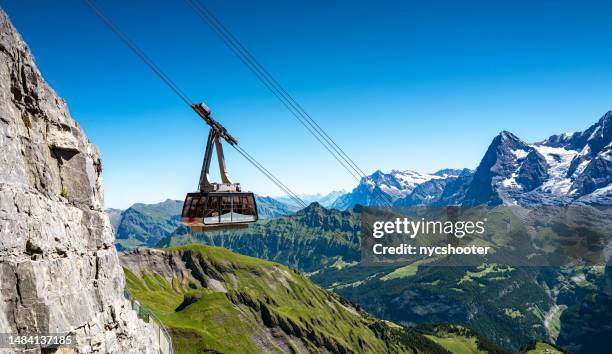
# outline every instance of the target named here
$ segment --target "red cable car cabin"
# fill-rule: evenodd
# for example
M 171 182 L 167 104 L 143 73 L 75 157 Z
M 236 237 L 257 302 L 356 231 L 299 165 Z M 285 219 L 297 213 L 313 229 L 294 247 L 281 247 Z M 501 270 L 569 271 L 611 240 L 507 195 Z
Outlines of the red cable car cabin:
M 188 194 L 185 200 L 182 213 L 181 223 L 190 227 L 195 231 L 202 231 L 218 229 L 228 229 L 248 227 L 248 224 L 258 221 L 258 217 L 255 199 L 253 193 L 243 192 L 217 192 L 201 193 L 197 192 Z
M 201 103 L 192 105 L 195 112 L 211 127 L 208 138 L 199 184 L 199 191 L 187 194 L 183 207 L 180 223 L 189 227 L 195 232 L 240 228 L 244 228 L 258 220 L 257 210 L 254 193 L 242 191 L 239 183 L 232 183 L 226 169 L 221 142 L 221 138 L 232 145 L 237 144 L 237 140 L 227 132 L 225 128 L 211 117 L 209 108 Z M 221 183 L 210 182 L 209 171 L 212 158 L 212 150 L 216 148 L 221 180 Z

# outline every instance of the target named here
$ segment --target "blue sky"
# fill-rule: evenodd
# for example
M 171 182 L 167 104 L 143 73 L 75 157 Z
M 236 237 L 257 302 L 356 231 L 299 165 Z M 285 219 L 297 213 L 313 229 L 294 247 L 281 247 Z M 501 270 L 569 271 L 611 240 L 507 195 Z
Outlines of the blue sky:
M 491 139 L 501 130 L 508 130 L 527 141 L 536 141 L 556 133 L 585 129 L 612 107 L 612 45 L 611 6 L 610 2 L 540 1 L 236 1 L 209 0 L 205 2 L 234 33 L 366 172 L 377 170 L 410 169 L 429 173 L 445 167 L 476 167 Z M 44 77 L 68 103 L 72 113 L 102 152 L 107 206 L 124 208 L 135 202 L 157 202 L 169 197 L 179 199 L 196 187 L 208 128 L 78 0 L 37 1 L 29 0 L 0 2 L 32 49 Z M 206 102 L 220 120 L 247 150 L 299 194 L 353 188 L 355 182 L 209 30 L 182 0 L 123 1 L 99 1 L 102 7 L 194 100 Z M 231 177 L 256 193 L 277 195 L 281 192 L 231 149 L 225 149 Z

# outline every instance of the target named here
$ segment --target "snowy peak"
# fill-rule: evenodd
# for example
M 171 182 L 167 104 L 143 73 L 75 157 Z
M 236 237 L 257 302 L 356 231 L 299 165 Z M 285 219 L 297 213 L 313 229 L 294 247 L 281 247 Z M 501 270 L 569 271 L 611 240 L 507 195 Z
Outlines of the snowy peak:
M 587 195 L 607 186 L 612 182 L 612 149 L 611 145 L 612 133 L 612 111 L 608 111 L 598 121 L 583 132 L 568 133 L 560 135 L 554 135 L 543 141 L 533 146 L 546 157 L 552 178 L 544 185 L 544 190 L 558 195 L 562 193 L 577 199 L 585 198 L 592 201 Z M 601 195 L 600 190 L 597 195 Z
M 464 200 L 464 204 L 478 204 L 482 203 L 495 204 L 531 204 L 535 203 L 554 204 L 593 201 L 589 194 L 596 192 L 598 196 L 604 194 L 600 189 L 608 187 L 612 181 L 612 147 L 610 142 L 612 135 L 612 110 L 601 117 L 598 121 L 583 132 L 568 133 L 552 136 L 541 142 L 529 145 L 510 133 L 502 132 L 494 139 L 477 170 L 472 183 Z
M 540 145 L 558 148 L 560 147 L 568 150 L 583 151 L 588 145 L 590 150 L 596 153 L 610 143 L 610 139 L 612 136 L 612 109 L 603 115 L 598 121 L 583 132 L 566 133 L 558 135 L 554 135 L 535 145 Z
M 324 194 L 298 194 L 298 197 L 303 200 L 307 204 L 315 202 L 320 204 L 325 207 L 329 207 L 342 195 L 346 194 L 346 190 L 339 190 Z M 293 210 L 298 210 L 302 207 L 296 203 L 293 199 L 286 195 L 284 196 L 280 196 L 275 198 L 277 201 L 287 205 Z
M 518 158 L 525 157 L 531 149 L 526 143 L 513 134 L 507 131 L 502 131 L 493 139 L 490 145 L 489 149 L 497 153 L 502 153 L 510 151 Z
M 433 179 L 442 178 L 438 176 L 427 174 L 422 174 L 415 171 L 409 170 L 404 171 L 394 170 L 387 174 L 379 170 L 373 174 L 362 179 L 362 181 L 368 189 L 373 191 L 375 187 L 381 190 L 381 191 L 390 196 L 393 200 L 401 198 L 405 196 L 410 192 L 418 185 Z
M 434 179 L 441 179 L 442 177 L 432 174 L 425 174 L 410 170 L 393 170 L 388 173 L 377 170 L 372 174 L 361 179 L 359 185 L 350 192 L 340 197 L 332 204 L 332 208 L 343 209 L 351 208 L 358 204 L 362 205 L 379 206 L 388 204 L 384 200 L 391 202 L 398 200 L 405 197 L 409 194 L 419 185 Z
M 439 176 L 431 174 L 423 174 L 412 170 L 400 171 L 392 170 L 391 174 L 400 184 L 403 188 L 404 192 L 414 189 L 414 187 L 430 180 L 440 178 Z
M 464 175 L 468 175 L 472 172 L 470 170 L 466 168 L 462 169 L 455 169 L 445 168 L 447 169 L 442 169 L 432 174 L 434 175 L 443 178 L 454 177 L 458 177 Z
M 530 191 L 540 186 L 547 177 L 545 158 L 533 148 L 510 132 L 502 131 L 492 141 L 484 156 L 476 170 L 473 180 L 467 190 L 463 203 L 469 205 L 510 203 L 513 199 L 512 193 Z

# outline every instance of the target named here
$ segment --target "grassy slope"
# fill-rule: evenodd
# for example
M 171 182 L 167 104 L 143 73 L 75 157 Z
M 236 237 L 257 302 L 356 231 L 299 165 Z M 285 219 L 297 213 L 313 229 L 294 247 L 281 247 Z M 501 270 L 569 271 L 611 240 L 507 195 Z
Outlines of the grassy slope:
M 467 338 L 456 336 L 438 337 L 431 335 L 426 336 L 431 339 L 451 352 L 457 354 L 475 354 L 486 353 L 486 352 L 478 350 L 476 340 L 473 338 Z
M 445 323 L 436 325 L 423 325 L 418 328 L 430 339 L 452 353 L 463 354 L 479 354 L 483 353 L 496 354 L 507 354 L 508 352 L 486 338 L 483 337 L 470 328 L 461 325 Z
M 557 348 L 549 344 L 541 342 L 538 342 L 533 345 L 533 348 L 530 349 L 525 352 L 525 354 L 563 354 L 564 352 Z
M 194 353 L 209 350 L 225 353 L 260 353 L 264 347 L 269 351 L 290 351 L 305 347 L 314 352 L 323 347 L 333 352 L 349 351 L 362 353 L 410 352 L 410 348 L 423 348 L 427 352 L 444 352 L 440 348 L 420 334 L 402 329 L 394 329 L 380 321 L 346 306 L 334 295 L 313 284 L 300 273 L 275 263 L 236 254 L 225 249 L 200 245 L 190 245 L 167 249 L 167 252 L 179 252 L 182 258 L 199 264 L 207 278 L 208 288 L 195 286 L 196 282 L 185 279 L 172 278 L 171 282 L 154 273 L 145 273 L 138 276 L 126 269 L 127 286 L 132 295 L 150 309 L 170 328 L 178 351 Z M 194 302 L 180 310 L 175 311 L 187 298 Z M 277 328 L 275 341 L 271 339 L 269 328 Z M 297 336 L 303 341 L 295 341 Z M 225 291 L 217 291 L 223 287 Z

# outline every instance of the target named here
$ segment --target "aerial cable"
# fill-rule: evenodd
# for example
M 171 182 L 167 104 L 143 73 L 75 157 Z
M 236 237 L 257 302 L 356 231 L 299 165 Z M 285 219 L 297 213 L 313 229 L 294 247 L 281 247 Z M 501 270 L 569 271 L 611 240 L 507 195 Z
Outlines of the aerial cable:
M 305 207 L 308 206 L 304 202 L 283 183 L 277 178 L 267 169 L 253 157 L 241 147 L 237 145 L 232 146 L 244 157 L 249 161 L 264 174 L 270 176 L 271 180 L 281 189 L 287 193 L 294 201 L 301 205 Z
M 324 136 L 324 138 L 328 143 L 333 144 L 334 150 L 343 156 L 358 173 L 365 174 L 359 167 L 344 151 L 320 126 L 305 110 L 286 90 L 250 52 L 215 15 L 212 11 L 207 8 L 204 4 L 197 0 L 186 0 L 216 32 L 227 39 L 226 44 L 235 48 L 238 52 L 242 52 L 242 55 L 238 53 L 234 52 L 236 54 L 247 59 L 255 69 L 261 73 L 263 77 L 271 83 L 276 90 L 280 91 L 285 99 L 289 100 L 292 105 L 298 109 L 298 110 L 315 130 Z
M 192 102 L 186 94 L 145 54 L 125 33 L 121 31 L 103 11 L 97 6 L 93 0 L 82 0 L 115 34 L 161 79 L 175 92 L 180 99 L 184 101 L 191 108 Z
M 108 28 L 118 36 L 120 40 L 130 48 L 167 86 L 187 105 L 192 109 L 193 102 L 176 83 L 157 66 L 153 60 L 149 58 L 143 50 L 142 50 L 101 10 L 93 0 L 82 0 L 103 22 Z M 306 203 L 267 169 L 249 154 L 241 147 L 237 143 L 231 144 L 240 154 L 286 194 L 300 206 L 307 207 Z
M 189 0 L 186 0 L 194 9 L 206 22 L 221 38 L 231 50 L 235 53 L 239 60 L 243 62 L 263 84 L 267 89 L 271 91 L 292 114 L 336 159 L 358 182 L 360 180 L 359 173 L 350 164 L 340 161 L 341 155 L 337 156 L 332 150 L 333 146 L 328 143 L 323 141 L 326 138 L 316 131 L 316 127 L 306 118 L 297 106 L 288 99 L 282 91 L 278 88 L 276 84 L 267 77 L 265 72 L 256 66 L 251 60 L 240 53 L 240 49 L 234 45 L 218 27 L 207 18 L 207 14 L 200 9 L 198 4 Z M 352 173 L 351 168 L 356 171 Z
M 244 47 L 241 43 L 221 22 L 207 7 L 197 0 L 185 0 L 188 4 L 220 38 L 224 43 L 247 67 L 283 104 L 290 112 L 334 157 L 358 182 L 362 178 L 368 178 L 365 173 L 304 109 L 255 58 L 248 49 Z M 391 207 L 391 202 L 390 197 L 379 190 L 375 186 L 373 190 L 381 201 Z
M 321 128 L 313 121 L 287 92 L 250 53 L 223 25 L 205 6 L 196 1 L 190 0 L 185 0 L 196 12 L 217 34 L 229 48 L 257 77 L 286 107 L 319 142 L 324 145 L 328 144 L 332 149 L 336 151 L 334 154 L 328 147 L 328 151 L 333 155 L 337 154 L 341 158 L 348 164 L 348 168 L 342 161 L 337 160 L 347 169 L 352 168 L 358 176 L 360 173 L 343 155 L 339 153 L 337 148 L 329 140 L 329 136 L 324 132 L 320 132 Z M 347 170 L 354 177 L 359 181 L 359 177 Z M 317 134 L 322 137 L 320 139 Z M 322 138 L 326 142 L 321 141 Z
M 294 116 L 323 146 L 358 183 L 363 178 L 368 178 L 363 171 L 356 164 L 307 113 L 269 73 L 231 33 L 223 25 L 218 19 L 199 2 L 190 0 L 185 0 L 196 12 L 222 40 L 228 47 L 249 69 L 281 102 Z M 376 186 L 372 189 L 375 194 L 382 202 L 388 206 L 392 206 L 392 202 L 387 195 L 383 193 Z
M 277 178 L 259 162 L 241 147 L 237 145 L 232 145 L 242 156 L 250 162 L 263 174 L 267 176 L 273 183 L 287 194 L 298 206 L 307 207 L 307 204 L 296 194 Z

